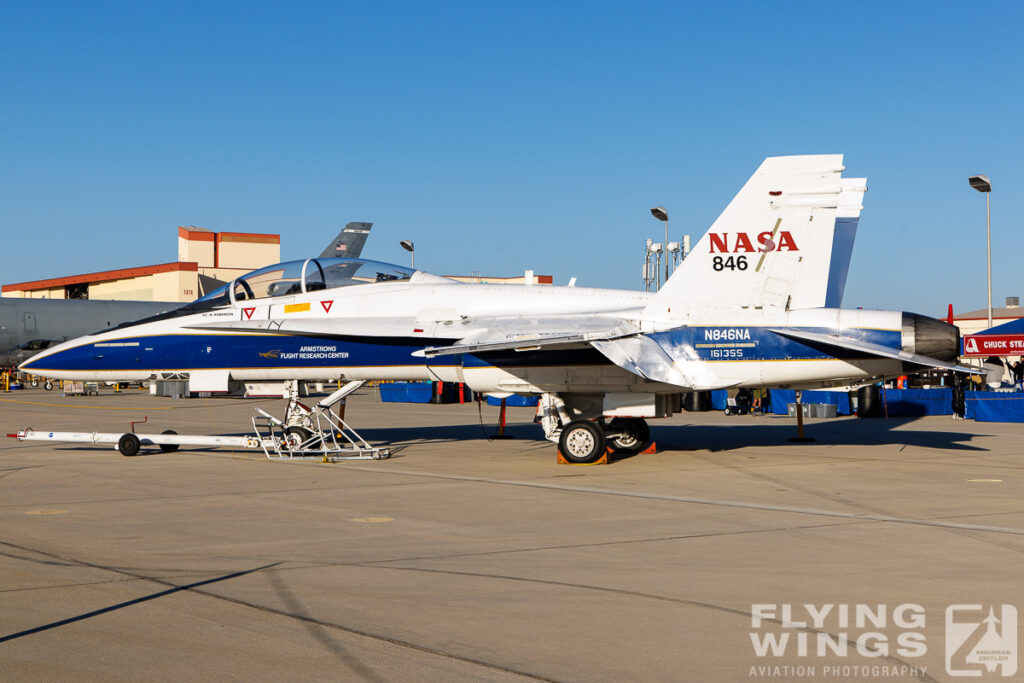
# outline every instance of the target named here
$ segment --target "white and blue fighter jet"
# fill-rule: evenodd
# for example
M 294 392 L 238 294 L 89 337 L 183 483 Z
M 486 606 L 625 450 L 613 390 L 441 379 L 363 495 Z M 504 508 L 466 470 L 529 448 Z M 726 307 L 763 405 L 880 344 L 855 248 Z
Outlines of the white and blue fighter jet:
M 467 284 L 423 272 L 369 260 L 320 258 L 291 262 L 257 270 L 192 303 L 166 313 L 60 344 L 35 356 L 22 367 L 31 374 L 60 379 L 130 380 L 189 376 L 192 390 L 226 390 L 229 380 L 435 380 L 466 383 L 474 391 L 495 395 L 540 394 L 541 425 L 567 459 L 581 463 L 598 459 L 609 446 L 621 450 L 643 449 L 650 436 L 645 418 L 666 417 L 678 409 L 681 392 L 738 387 L 815 388 L 868 381 L 932 367 L 953 369 L 959 343 L 958 328 L 931 318 L 903 312 L 839 309 L 866 183 L 865 179 L 844 179 L 841 154 L 767 158 L 658 293 L 576 287 Z

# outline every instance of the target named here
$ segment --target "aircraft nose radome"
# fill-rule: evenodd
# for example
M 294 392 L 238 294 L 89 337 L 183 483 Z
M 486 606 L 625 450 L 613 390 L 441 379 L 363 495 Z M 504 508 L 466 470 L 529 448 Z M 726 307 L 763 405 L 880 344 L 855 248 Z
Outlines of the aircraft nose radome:
M 910 352 L 944 361 L 955 361 L 959 354 L 959 328 L 939 320 L 925 316 L 909 313 L 904 313 L 902 322 L 903 332 L 902 337 L 903 349 Z
M 37 369 L 38 363 L 44 359 L 50 357 L 63 350 L 68 346 L 67 342 L 63 342 L 58 344 L 33 355 L 24 361 L 19 365 L 19 369 L 25 371 L 34 373 Z

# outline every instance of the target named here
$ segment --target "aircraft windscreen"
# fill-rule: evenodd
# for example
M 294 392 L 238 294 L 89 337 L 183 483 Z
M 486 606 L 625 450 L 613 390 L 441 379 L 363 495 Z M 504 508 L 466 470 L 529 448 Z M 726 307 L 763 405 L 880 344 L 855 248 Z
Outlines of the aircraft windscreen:
M 409 280 L 416 271 L 412 269 L 392 264 L 375 261 L 356 259 L 317 259 L 323 269 L 325 289 L 331 288 L 381 282 Z M 311 274 L 307 273 L 307 287 L 310 279 Z
M 338 258 L 321 258 L 280 263 L 253 271 L 181 307 L 150 317 L 116 326 L 109 329 L 118 329 L 139 324 L 174 318 L 219 308 L 230 306 L 232 289 L 235 301 L 240 302 L 302 293 L 304 283 L 306 292 L 349 286 L 409 280 L 416 271 L 402 266 L 364 259 Z
M 243 301 L 302 293 L 304 282 L 306 291 L 312 291 L 380 282 L 409 280 L 416 270 L 392 264 L 362 259 L 336 258 L 322 258 L 287 262 L 266 267 L 247 274 L 228 284 L 217 289 L 189 304 L 195 311 L 226 305 L 230 302 L 229 289 L 233 287 L 235 301 Z

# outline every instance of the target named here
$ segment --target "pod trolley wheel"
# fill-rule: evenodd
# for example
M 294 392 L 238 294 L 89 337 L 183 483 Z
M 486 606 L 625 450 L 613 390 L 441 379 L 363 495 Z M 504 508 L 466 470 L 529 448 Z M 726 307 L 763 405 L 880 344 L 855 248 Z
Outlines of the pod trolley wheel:
M 122 435 L 118 441 L 118 450 L 123 456 L 130 457 L 137 455 L 140 451 L 141 445 L 140 439 L 134 433 L 127 433 Z
M 164 453 L 169 453 L 178 450 L 179 446 L 178 444 L 159 444 L 160 450 Z M 177 431 L 170 429 L 162 431 L 162 435 L 177 435 Z

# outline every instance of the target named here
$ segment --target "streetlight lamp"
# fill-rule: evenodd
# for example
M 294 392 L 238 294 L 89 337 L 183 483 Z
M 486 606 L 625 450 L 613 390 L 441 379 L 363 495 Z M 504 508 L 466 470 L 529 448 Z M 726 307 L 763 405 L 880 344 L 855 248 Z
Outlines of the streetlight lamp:
M 415 271 L 415 256 L 414 243 L 409 240 L 402 240 L 399 245 L 404 249 L 412 254 L 411 259 L 411 266 Z
M 986 218 L 987 252 L 988 318 L 988 328 L 993 326 L 991 252 L 990 211 L 990 195 L 992 187 L 990 180 L 986 175 L 976 175 L 969 177 L 970 186 L 982 193 L 985 193 L 986 199 Z
M 667 246 L 668 244 L 668 216 L 667 211 L 663 206 L 659 206 L 651 208 L 651 212 L 654 217 L 665 223 L 665 240 L 663 244 Z M 665 282 L 667 282 L 669 275 L 668 259 L 666 253 L 665 264 Z

